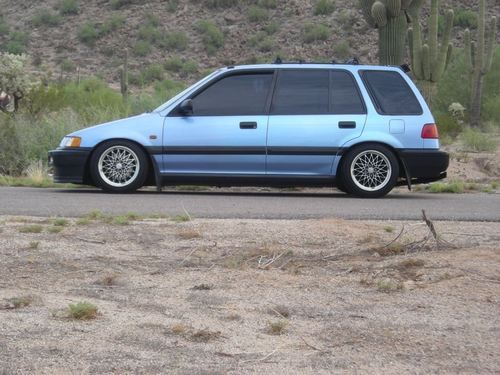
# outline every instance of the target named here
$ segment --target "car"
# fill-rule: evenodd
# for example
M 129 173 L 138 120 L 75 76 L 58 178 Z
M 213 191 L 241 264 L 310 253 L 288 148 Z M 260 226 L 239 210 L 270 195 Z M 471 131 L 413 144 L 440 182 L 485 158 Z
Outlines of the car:
M 94 185 L 108 192 L 128 193 L 147 185 L 159 187 L 180 184 L 226 186 L 308 186 L 335 187 L 354 196 L 369 198 L 383 197 L 396 186 L 431 182 L 445 178 L 449 160 L 448 154 L 440 150 L 437 125 L 427 104 L 407 73 L 407 67 L 362 65 L 355 60 L 347 63 L 287 63 L 279 61 L 269 64 L 230 66 L 219 69 L 172 98 L 152 112 L 80 130 L 65 136 L 57 149 L 49 152 L 49 160 L 53 168 L 55 182 Z

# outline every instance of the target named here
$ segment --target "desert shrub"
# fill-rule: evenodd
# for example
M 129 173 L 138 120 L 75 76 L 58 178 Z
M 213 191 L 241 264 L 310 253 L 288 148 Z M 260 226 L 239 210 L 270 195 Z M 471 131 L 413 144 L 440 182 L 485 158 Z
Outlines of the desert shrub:
M 351 49 L 349 44 L 347 41 L 343 41 L 338 43 L 333 46 L 333 52 L 335 57 L 337 58 L 344 59 L 348 58 L 351 54 Z
M 207 20 L 203 20 L 198 22 L 196 26 L 197 31 L 201 34 L 203 43 L 208 54 L 212 54 L 216 52 L 217 49 L 221 48 L 224 44 L 224 35 L 218 26 L 214 22 Z
M 111 7 L 116 10 L 128 5 L 132 4 L 136 1 L 134 0 L 111 0 L 110 3 Z
M 277 7 L 277 0 L 260 0 L 257 2 L 258 6 L 269 9 L 273 9 Z
M 440 137 L 443 138 L 450 137 L 448 138 L 454 139 L 463 131 L 463 127 L 454 117 L 447 113 L 440 113 L 435 116 L 436 121 Z
M 327 40 L 330 33 L 329 28 L 322 24 L 305 24 L 303 31 L 303 39 L 305 43 L 311 43 L 317 41 L 322 41 Z
M 97 316 L 98 310 L 96 306 L 91 303 L 87 302 L 77 302 L 79 303 L 69 305 L 69 316 L 74 319 L 81 320 L 86 320 L 95 319 Z
M 91 22 L 87 22 L 79 28 L 78 35 L 78 39 L 83 43 L 89 46 L 94 46 L 96 41 L 99 37 L 99 32 L 95 23 Z
M 79 5 L 77 1 L 78 0 L 62 0 L 58 3 L 57 8 L 62 15 L 74 15 L 79 13 Z
M 161 81 L 164 77 L 164 70 L 162 65 L 158 64 L 151 64 L 142 71 L 141 74 L 143 83 L 147 84 L 156 81 Z
M 277 21 L 272 21 L 263 27 L 263 31 L 270 35 L 274 34 L 279 30 L 280 26 Z
M 60 65 L 62 71 L 67 72 L 74 72 L 76 69 L 76 67 L 74 63 L 69 60 L 63 60 Z
M 125 21 L 125 16 L 113 15 L 105 21 L 102 25 L 99 30 L 99 33 L 101 36 L 112 32 L 115 31 L 124 25 Z
M 8 35 L 10 30 L 10 28 L 8 24 L 3 17 L 3 16 L 0 15 L 0 36 Z
M 228 8 L 239 4 L 239 0 L 202 0 L 203 3 L 206 7 L 211 8 Z
M 47 9 L 44 9 L 40 11 L 33 17 L 32 22 L 33 26 L 38 27 L 44 26 L 53 27 L 58 26 L 61 22 L 61 16 L 55 13 L 54 13 Z
M 177 9 L 179 4 L 179 0 L 169 0 L 167 4 L 167 10 L 170 12 L 175 12 Z
M 182 76 L 187 76 L 196 72 L 198 68 L 197 64 L 193 61 L 187 60 L 182 59 L 178 57 L 174 57 L 167 60 L 164 65 L 166 70 L 173 72 L 178 73 Z
M 4 46 L 3 50 L 8 53 L 18 55 L 25 53 L 28 45 L 30 37 L 28 33 L 21 31 L 15 30 L 10 32 L 7 38 L 7 41 Z
M 167 33 L 163 35 L 159 42 L 159 46 L 167 49 L 181 51 L 186 49 L 189 43 L 189 39 L 186 33 L 181 31 L 173 31 Z
M 0 113 L 0 175 L 6 174 L 11 175 L 19 174 L 23 169 L 23 162 L 19 156 L 18 152 L 19 150 L 19 145 L 17 133 L 15 126 L 15 123 L 11 117 Z
M 479 151 L 477 152 L 485 151 L 490 152 L 495 150 L 496 144 L 495 140 L 491 138 L 488 134 L 483 133 L 480 131 L 475 129 L 467 128 L 463 133 L 463 139 L 464 145 L 468 150 L 473 151 Z
M 269 17 L 268 11 L 265 9 L 258 6 L 250 6 L 248 10 L 248 19 L 252 22 L 261 22 L 267 20 Z
M 134 44 L 133 49 L 133 53 L 137 56 L 138 56 L 142 57 L 147 55 L 152 52 L 152 47 L 150 42 L 143 40 L 139 40 Z
M 459 26 L 463 28 L 468 28 L 470 29 L 477 28 L 478 24 L 478 20 L 477 13 L 471 10 L 460 9 L 456 9 L 455 12 L 454 19 L 454 23 L 453 21 L 454 26 Z
M 331 0 L 319 0 L 316 4 L 314 11 L 315 16 L 316 15 L 330 15 L 335 9 L 335 5 L 333 1 Z

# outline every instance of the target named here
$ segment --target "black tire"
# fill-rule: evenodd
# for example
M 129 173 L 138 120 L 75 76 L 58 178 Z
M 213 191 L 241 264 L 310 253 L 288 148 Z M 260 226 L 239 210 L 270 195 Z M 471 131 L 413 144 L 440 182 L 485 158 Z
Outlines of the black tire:
M 135 191 L 143 186 L 149 173 L 149 164 L 147 156 L 143 150 L 137 144 L 125 140 L 107 141 L 97 147 L 93 153 L 90 160 L 90 172 L 92 179 L 96 185 L 107 192 L 120 193 L 127 193 Z
M 336 178 L 335 183 L 335 188 L 339 190 L 344 193 L 348 193 L 346 188 L 343 182 L 341 175 L 340 175 Z M 342 173 L 341 171 L 340 173 Z
M 399 164 L 397 159 L 393 152 L 386 147 L 378 144 L 363 144 L 352 149 L 342 158 L 342 162 L 340 181 L 347 192 L 353 195 L 364 198 L 377 198 L 382 197 L 389 193 L 396 185 L 399 174 Z

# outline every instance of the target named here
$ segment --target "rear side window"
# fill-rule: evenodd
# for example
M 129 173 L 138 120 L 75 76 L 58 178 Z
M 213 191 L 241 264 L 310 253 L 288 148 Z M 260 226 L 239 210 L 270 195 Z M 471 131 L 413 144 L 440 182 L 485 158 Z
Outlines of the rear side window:
M 366 113 L 365 108 L 353 78 L 350 74 L 344 71 L 331 71 L 331 93 L 330 97 L 331 103 L 331 111 L 335 114 L 362 114 Z
M 325 114 L 329 112 L 329 72 L 326 70 L 302 70 L 298 71 L 292 70 L 282 70 L 279 74 L 271 111 L 272 114 L 280 115 Z
M 392 71 L 364 71 L 362 74 L 363 80 L 368 89 L 373 102 L 379 113 L 389 115 L 418 115 L 422 114 L 422 109 L 417 99 L 411 89 L 403 78 L 399 73 Z
M 271 86 L 273 76 L 272 71 L 268 73 L 231 75 L 218 81 L 197 95 L 193 99 L 194 116 L 220 116 L 253 115 L 265 114 L 268 94 Z

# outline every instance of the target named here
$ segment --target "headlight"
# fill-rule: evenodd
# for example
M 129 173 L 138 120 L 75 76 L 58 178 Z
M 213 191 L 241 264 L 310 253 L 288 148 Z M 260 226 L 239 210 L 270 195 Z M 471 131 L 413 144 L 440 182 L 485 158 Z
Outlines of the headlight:
M 67 137 L 64 137 L 60 144 L 60 147 L 64 148 L 67 147 L 80 147 L 81 142 L 81 138 L 79 137 L 65 136 Z

